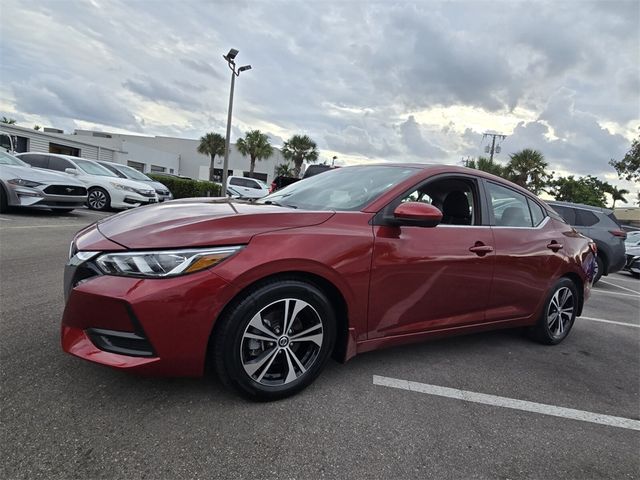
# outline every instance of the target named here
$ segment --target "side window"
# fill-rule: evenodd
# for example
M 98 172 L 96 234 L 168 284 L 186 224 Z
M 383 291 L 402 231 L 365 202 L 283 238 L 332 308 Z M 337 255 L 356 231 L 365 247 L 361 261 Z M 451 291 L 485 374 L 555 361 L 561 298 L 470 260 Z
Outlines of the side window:
M 481 221 L 477 204 L 478 195 L 475 183 L 467 178 L 446 177 L 432 180 L 401 197 L 400 202 L 419 202 L 433 205 L 443 213 L 442 225 L 480 225 Z
M 41 168 L 48 168 L 48 156 L 44 155 L 34 154 L 30 154 L 26 155 L 23 155 L 19 158 L 34 167 Z
M 56 157 L 49 157 L 49 169 L 55 170 L 57 171 L 64 172 L 66 168 L 75 168 L 70 162 L 62 158 Z
M 576 217 L 576 221 L 575 226 L 583 226 L 587 227 L 595 225 L 598 221 L 598 217 L 594 213 L 587 210 L 575 209 Z
M 245 179 L 246 185 L 249 188 L 256 189 L 260 189 L 260 188 L 256 181 Z
M 491 182 L 487 182 L 488 191 L 496 225 L 510 227 L 532 227 L 533 225 L 528 205 L 526 196 L 516 192 L 510 189 Z
M 241 186 L 242 186 L 241 179 L 237 178 L 231 178 L 229 182 L 230 185 Z
M 535 202 L 530 199 L 527 199 L 529 206 L 533 223 L 534 226 L 538 226 L 544 220 L 545 216 L 543 209 Z
M 574 209 L 568 207 L 553 205 L 552 208 L 564 219 L 566 223 L 572 226 L 576 226 L 576 214 Z

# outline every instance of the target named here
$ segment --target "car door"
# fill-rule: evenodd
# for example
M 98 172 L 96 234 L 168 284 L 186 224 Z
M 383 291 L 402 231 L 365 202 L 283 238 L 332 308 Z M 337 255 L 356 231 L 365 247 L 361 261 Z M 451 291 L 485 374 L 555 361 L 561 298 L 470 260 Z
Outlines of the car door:
M 557 272 L 563 262 L 562 236 L 558 233 L 544 210 L 535 199 L 506 185 L 486 180 L 485 187 L 495 246 L 495 267 L 489 303 L 487 307 L 487 322 L 530 318 L 537 310 L 546 295 Z
M 262 195 L 262 189 L 259 184 L 259 183 L 252 179 L 245 178 L 244 180 L 247 186 L 247 192 L 248 190 L 247 196 L 251 198 L 260 198 Z
M 481 206 L 481 196 L 479 180 L 472 176 L 439 175 L 398 198 L 385 209 L 391 211 L 403 201 L 420 201 L 430 203 L 444 211 L 443 223 L 431 228 L 408 226 L 397 227 L 373 224 L 374 246 L 371 272 L 369 309 L 369 338 L 409 334 L 481 323 L 485 320 L 485 309 L 490 293 L 494 260 L 492 231 Z M 453 195 L 461 199 L 460 192 L 467 196 L 469 219 L 459 223 L 446 205 L 448 196 Z

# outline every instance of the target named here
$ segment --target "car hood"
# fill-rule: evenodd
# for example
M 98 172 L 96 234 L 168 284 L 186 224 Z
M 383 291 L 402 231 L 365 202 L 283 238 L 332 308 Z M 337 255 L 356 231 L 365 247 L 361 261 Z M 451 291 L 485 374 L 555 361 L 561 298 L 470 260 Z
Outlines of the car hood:
M 12 165 L 0 165 L 0 177 L 6 180 L 18 178 L 44 183 L 52 183 L 79 186 L 84 186 L 83 184 L 69 175 L 31 167 Z
M 165 185 L 157 181 L 152 180 L 150 181 L 145 181 L 146 184 L 157 190 L 170 190 Z
M 239 202 L 232 202 L 225 198 L 202 198 L 166 202 L 161 204 L 133 209 L 108 218 L 99 222 L 97 226 L 100 233 L 112 241 L 130 249 L 148 249 L 241 244 L 248 243 L 254 235 L 278 230 L 315 225 L 325 222 L 334 215 L 334 211 L 313 212 L 269 205 L 261 205 Z

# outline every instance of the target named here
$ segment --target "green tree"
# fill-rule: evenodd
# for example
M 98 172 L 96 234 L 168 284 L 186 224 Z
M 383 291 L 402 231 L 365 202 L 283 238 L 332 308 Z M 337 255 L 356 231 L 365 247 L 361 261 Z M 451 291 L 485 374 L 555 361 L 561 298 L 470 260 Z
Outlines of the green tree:
M 37 125 L 34 125 L 33 129 L 37 131 L 38 131 L 42 128 L 40 126 L 36 124 Z
M 615 168 L 618 174 L 619 178 L 631 181 L 640 181 L 640 136 L 633 141 L 630 149 L 626 154 L 623 159 L 618 161 L 611 159 L 609 163 L 611 165 Z
M 290 163 L 286 162 L 286 163 L 279 164 L 275 169 L 275 175 L 277 176 L 281 176 L 292 177 L 294 173 L 292 167 Z
M 611 190 L 612 186 L 606 182 L 604 182 L 595 177 L 588 175 L 588 176 L 576 178 L 574 176 L 562 177 L 555 179 L 548 184 L 548 193 L 553 196 L 556 200 L 591 205 L 601 207 L 605 207 L 606 198 L 604 194 Z
M 616 201 L 621 201 L 624 203 L 628 203 L 624 195 L 631 193 L 625 189 L 618 189 L 617 187 L 607 184 L 609 187 L 606 192 L 612 196 L 612 204 L 611 209 L 615 208 Z
M 310 162 L 315 163 L 318 159 L 317 144 L 307 135 L 294 135 L 285 142 L 282 149 L 282 153 L 285 159 L 293 161 L 294 165 L 294 176 L 298 177 L 302 166 L 303 162 Z
M 545 161 L 542 153 L 536 150 L 530 149 L 525 149 L 521 151 L 510 155 L 510 160 L 507 166 L 508 179 L 521 186 L 528 189 L 537 195 L 541 192 L 546 185 L 551 181 L 553 174 L 547 172 L 549 164 Z
M 484 157 L 480 157 L 477 159 L 470 159 L 465 161 L 464 164 L 466 167 L 475 169 L 479 170 L 499 176 L 504 178 L 508 178 L 508 173 L 507 168 L 503 165 L 488 158 Z
M 16 124 L 16 120 L 12 118 L 8 118 L 4 116 L 3 116 L 1 120 L 0 119 L 0 123 L 9 124 Z
M 209 180 L 213 182 L 214 176 L 214 161 L 216 156 L 224 155 L 225 149 L 225 138 L 221 135 L 217 133 L 207 133 L 200 138 L 200 142 L 197 148 L 198 153 L 208 155 L 210 159 L 209 172 Z
M 260 160 L 269 158 L 273 153 L 273 148 L 269 142 L 268 136 L 257 130 L 253 130 L 246 133 L 245 137 L 238 140 L 236 144 L 236 147 L 243 156 L 250 156 L 250 175 L 252 178 L 255 167 L 255 162 Z

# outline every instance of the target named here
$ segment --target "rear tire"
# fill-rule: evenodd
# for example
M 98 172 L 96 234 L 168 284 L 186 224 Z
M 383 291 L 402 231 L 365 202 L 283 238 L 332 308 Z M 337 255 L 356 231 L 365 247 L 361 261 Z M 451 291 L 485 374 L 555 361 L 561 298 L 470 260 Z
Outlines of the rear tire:
M 109 209 L 111 204 L 110 197 L 107 191 L 100 187 L 96 187 L 89 190 L 87 200 L 87 204 L 90 209 L 95 210 L 99 210 L 103 211 Z
M 547 297 L 544 308 L 536 325 L 529 330 L 530 335 L 534 340 L 547 345 L 555 345 L 560 343 L 568 336 L 575 321 L 578 308 L 579 296 L 576 286 L 572 281 L 567 278 L 561 278 L 553 287 Z
M 290 396 L 310 385 L 321 372 L 333 348 L 335 340 L 335 316 L 333 308 L 324 293 L 315 286 L 295 279 L 279 279 L 260 285 L 240 300 L 220 318 L 214 333 L 213 350 L 213 360 L 218 375 L 222 382 L 252 400 L 276 400 Z
M 7 195 L 2 185 L 0 185 L 0 213 L 4 213 L 8 211 L 8 200 Z

